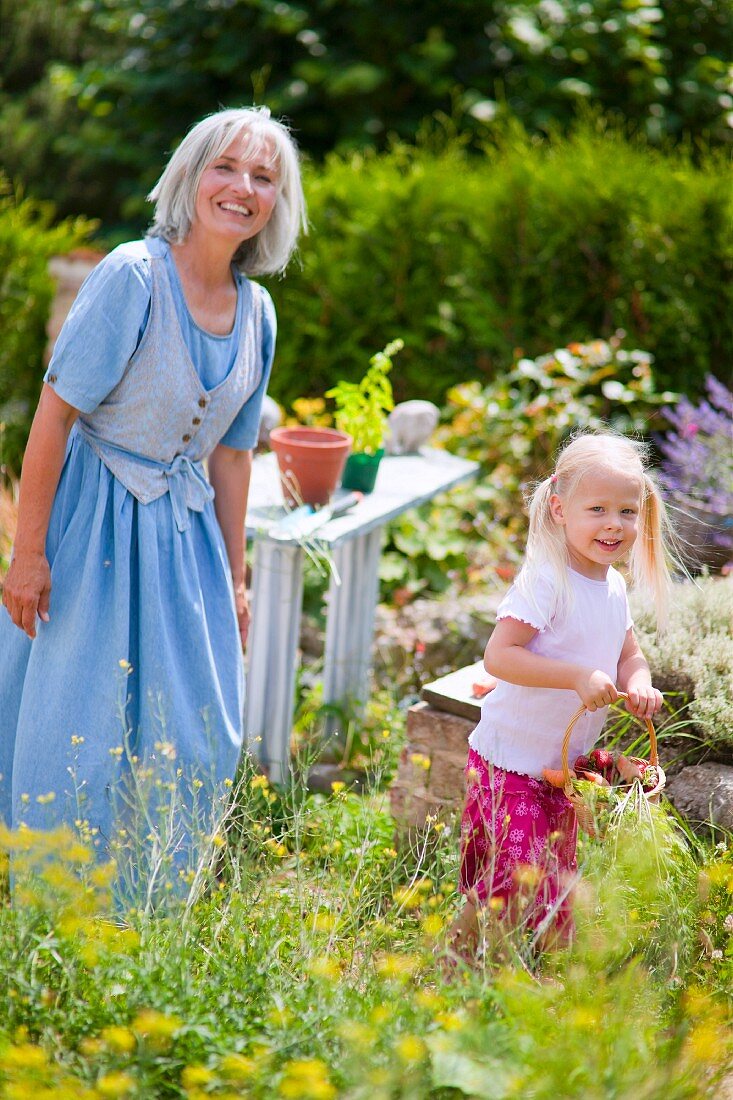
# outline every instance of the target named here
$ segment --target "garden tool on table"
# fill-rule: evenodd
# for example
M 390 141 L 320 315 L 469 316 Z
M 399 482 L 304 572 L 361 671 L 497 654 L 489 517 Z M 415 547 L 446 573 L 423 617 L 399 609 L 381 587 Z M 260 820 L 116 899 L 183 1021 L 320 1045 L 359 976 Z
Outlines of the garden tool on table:
M 292 510 L 268 532 L 270 538 L 286 541 L 307 539 L 319 528 L 333 519 L 346 513 L 363 499 L 363 493 L 354 491 L 332 501 L 328 504 L 320 506 L 304 504 Z

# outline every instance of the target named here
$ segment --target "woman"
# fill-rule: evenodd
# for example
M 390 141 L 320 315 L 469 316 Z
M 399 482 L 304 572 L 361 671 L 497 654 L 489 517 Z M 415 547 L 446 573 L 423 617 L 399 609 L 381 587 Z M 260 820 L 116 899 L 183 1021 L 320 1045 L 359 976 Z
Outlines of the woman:
M 0 815 L 10 827 L 76 824 L 104 858 L 139 782 L 165 763 L 184 790 L 183 805 L 199 808 L 202 828 L 211 814 L 212 798 L 233 775 L 242 743 L 243 680 L 242 655 L 249 619 L 245 586 L 244 523 L 253 449 L 274 352 L 275 317 L 269 294 L 245 276 L 283 270 L 306 222 L 297 151 L 287 129 L 261 109 L 224 110 L 198 123 L 182 141 L 149 197 L 157 205 L 148 238 L 117 248 L 88 276 L 57 341 L 29 438 L 22 471 L 17 534 L 0 616 Z M 185 852 L 187 830 L 178 823 L 174 846 Z

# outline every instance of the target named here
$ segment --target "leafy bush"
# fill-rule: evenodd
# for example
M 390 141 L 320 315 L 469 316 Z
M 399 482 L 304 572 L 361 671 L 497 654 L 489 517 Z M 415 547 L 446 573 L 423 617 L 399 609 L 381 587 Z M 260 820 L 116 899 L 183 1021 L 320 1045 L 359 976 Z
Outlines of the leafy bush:
M 643 650 L 649 662 L 655 684 L 665 691 L 680 692 L 690 700 L 687 715 L 694 723 L 702 740 L 712 749 L 730 754 L 733 749 L 733 682 L 730 677 L 733 666 L 733 640 L 729 626 L 733 620 L 733 578 L 703 578 L 675 587 L 674 604 L 668 631 L 658 636 L 651 614 L 634 600 L 635 628 Z
M 305 151 L 319 157 L 336 148 L 388 147 L 394 135 L 411 142 L 426 118 L 450 116 L 465 136 L 479 137 L 510 112 L 536 133 L 556 124 L 567 128 L 587 103 L 661 142 L 671 138 L 728 145 L 731 139 L 728 60 L 733 52 L 733 22 L 729 0 L 627 0 L 524 0 L 370 0 L 314 0 L 302 5 L 261 0 L 189 0 L 186 4 L 149 0 L 0 0 L 0 142 L 6 167 L 44 197 L 54 198 L 65 212 L 81 211 L 105 218 L 110 227 L 146 218 L 144 198 L 159 172 L 164 151 L 174 148 L 193 121 L 218 105 L 237 106 L 253 98 L 292 119 Z
M 308 172 L 307 185 L 312 231 L 302 244 L 302 266 L 294 265 L 285 280 L 269 280 L 280 318 L 277 361 L 271 385 L 273 395 L 287 405 L 298 396 L 323 394 L 337 378 L 359 379 L 370 350 L 400 335 L 406 346 L 393 379 L 396 400 L 420 396 L 441 404 L 448 386 L 472 378 L 484 384 L 516 357 L 539 355 L 549 347 L 625 332 L 628 343 L 654 355 L 660 384 L 692 394 L 701 389 L 706 372 L 725 359 L 733 340 L 733 193 L 728 166 L 711 158 L 696 168 L 683 153 L 661 154 L 611 132 L 585 127 L 568 140 L 533 141 L 514 128 L 478 157 L 471 157 L 456 143 L 438 152 L 398 147 L 386 154 L 330 158 L 322 170 Z
M 68 251 L 87 236 L 92 226 L 81 218 L 53 226 L 53 207 L 2 193 L 4 185 L 0 176 L 0 464 L 18 472 L 27 434 L 41 386 L 43 371 L 43 358 L 47 340 L 46 327 L 54 292 L 53 280 L 48 271 L 48 262 L 51 256 Z

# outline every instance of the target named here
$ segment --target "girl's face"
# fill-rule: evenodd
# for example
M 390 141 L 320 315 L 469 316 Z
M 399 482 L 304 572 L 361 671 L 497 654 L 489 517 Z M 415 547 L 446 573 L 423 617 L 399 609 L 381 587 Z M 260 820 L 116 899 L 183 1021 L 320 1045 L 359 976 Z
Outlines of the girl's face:
M 641 501 L 641 486 L 638 478 L 610 470 L 585 473 L 570 498 L 554 494 L 550 497 L 550 509 L 554 521 L 565 528 L 565 537 L 572 567 L 583 576 L 595 580 L 604 580 L 609 566 L 626 556 L 637 538 Z
M 267 142 L 253 152 L 251 142 L 243 134 L 231 142 L 203 171 L 197 191 L 195 207 L 195 221 L 206 234 L 225 239 L 235 252 L 241 242 L 252 238 L 262 230 L 269 220 L 277 198 L 278 174 L 271 164 L 274 151 Z

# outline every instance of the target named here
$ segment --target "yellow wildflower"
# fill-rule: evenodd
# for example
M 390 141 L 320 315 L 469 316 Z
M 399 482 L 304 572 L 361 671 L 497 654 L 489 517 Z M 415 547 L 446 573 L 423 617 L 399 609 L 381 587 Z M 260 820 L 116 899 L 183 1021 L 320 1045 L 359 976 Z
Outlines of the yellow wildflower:
M 414 767 L 420 768 L 426 771 L 430 769 L 431 761 L 429 757 L 421 753 L 414 753 L 410 755 L 410 760 Z
M 280 1094 L 285 1097 L 292 1097 L 301 1100 L 331 1100 L 337 1095 L 335 1087 L 330 1082 L 326 1065 L 319 1059 L 294 1060 L 286 1064 L 283 1078 L 280 1084 Z
M 5 1071 L 22 1070 L 37 1071 L 47 1066 L 48 1060 L 44 1051 L 39 1047 L 30 1043 L 23 1043 L 19 1045 L 8 1048 L 3 1052 L 0 1064 Z
M 111 1072 L 100 1077 L 97 1082 L 96 1086 L 98 1094 L 104 1097 L 115 1098 L 127 1096 L 135 1085 L 135 1079 L 129 1074 L 122 1072 Z
M 446 1012 L 440 1012 L 435 1016 L 435 1020 L 445 1031 L 454 1031 L 461 1030 L 465 1025 L 465 1019 L 456 1013 Z
M 269 781 L 266 775 L 256 775 L 251 778 L 250 785 L 253 789 L 259 789 L 266 790 L 269 786 Z
M 393 895 L 394 902 L 403 909 L 409 910 L 418 908 L 422 899 L 420 891 L 418 887 L 414 885 L 397 888 Z
M 419 965 L 419 960 L 414 956 L 389 953 L 377 960 L 376 966 L 377 972 L 380 976 L 388 980 L 406 981 L 415 971 Z
M 333 960 L 326 956 L 317 956 L 310 963 L 309 970 L 312 976 L 323 979 L 335 981 L 340 977 L 340 971 L 338 966 Z
M 202 1065 L 191 1065 L 185 1067 L 182 1072 L 181 1078 L 183 1086 L 187 1089 L 195 1088 L 209 1084 L 214 1078 L 213 1071 Z
M 434 913 L 424 917 L 421 923 L 423 931 L 427 937 L 433 938 L 439 935 L 444 926 L 443 918 L 438 914 Z
M 136 1048 L 137 1042 L 135 1035 L 128 1028 L 120 1026 L 110 1026 L 103 1029 L 101 1033 L 101 1038 L 107 1047 L 111 1050 L 117 1053 L 130 1053 Z
M 407 1064 L 422 1060 L 424 1058 L 426 1049 L 424 1043 L 419 1037 L 412 1035 L 407 1035 L 400 1038 L 395 1045 L 395 1049 L 401 1061 Z
M 334 795 L 338 795 L 347 788 L 345 783 L 341 781 L 335 781 L 331 783 L 331 789 Z
M 140 1011 L 133 1020 L 131 1026 L 132 1030 L 147 1038 L 162 1039 L 169 1039 L 182 1027 L 182 1021 L 176 1016 L 169 1016 L 152 1008 Z
M 257 1071 L 257 1067 L 254 1060 L 238 1053 L 231 1053 L 223 1057 L 219 1065 L 220 1074 L 230 1080 L 237 1081 L 244 1081 L 252 1077 Z

